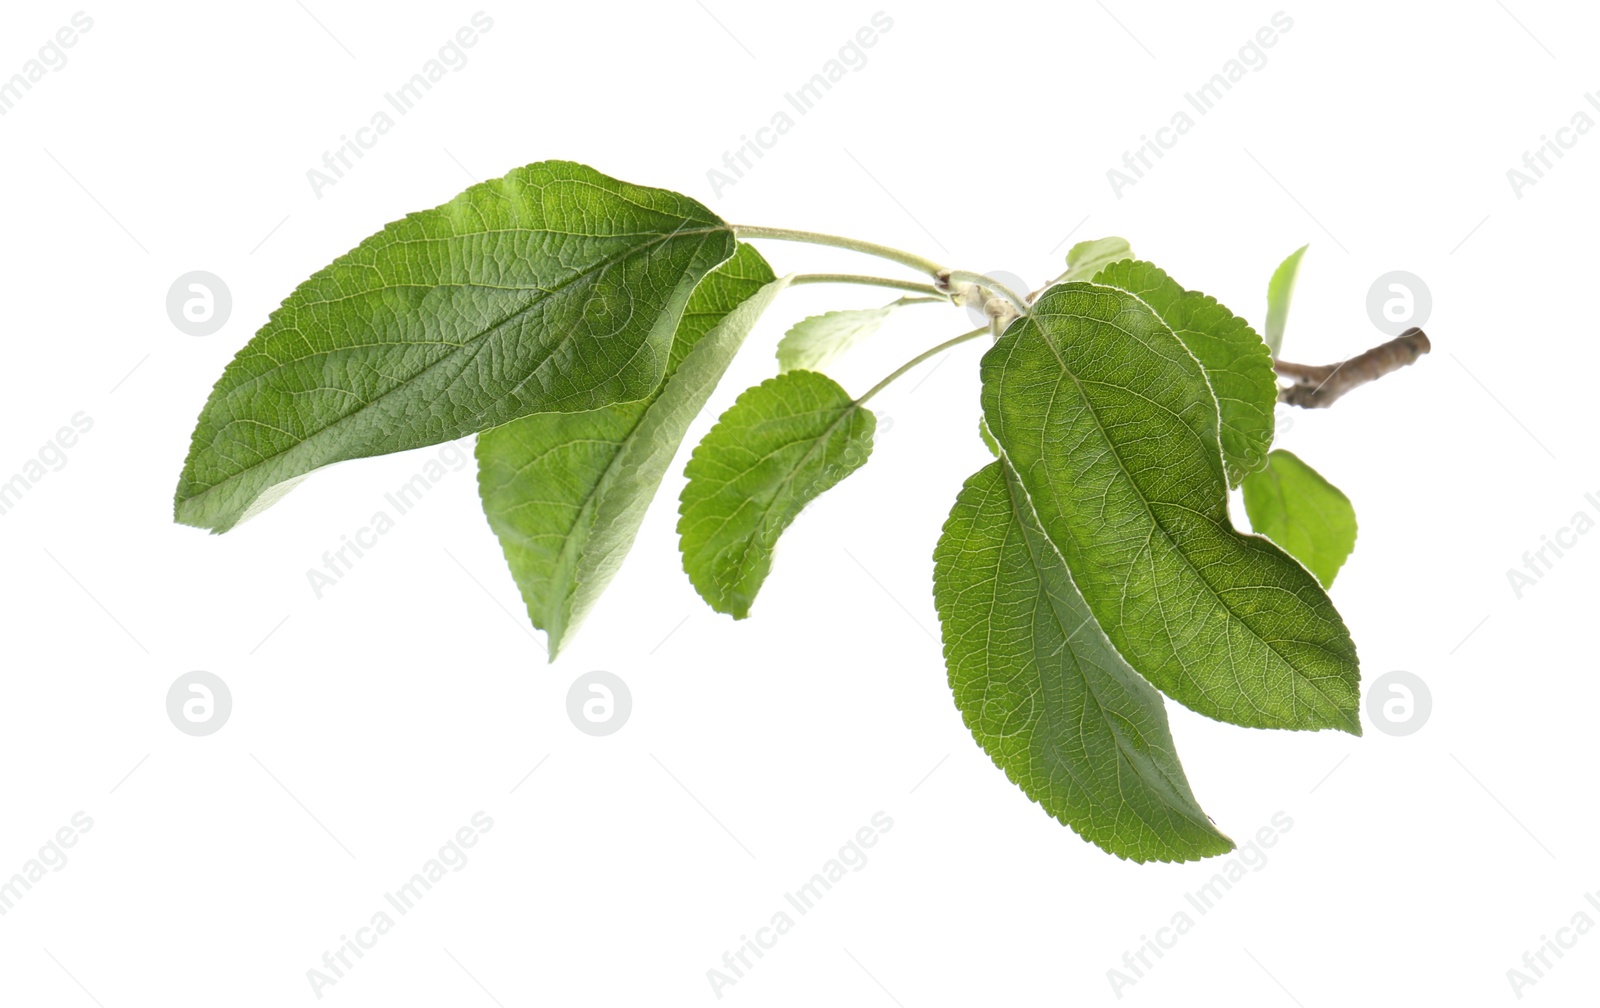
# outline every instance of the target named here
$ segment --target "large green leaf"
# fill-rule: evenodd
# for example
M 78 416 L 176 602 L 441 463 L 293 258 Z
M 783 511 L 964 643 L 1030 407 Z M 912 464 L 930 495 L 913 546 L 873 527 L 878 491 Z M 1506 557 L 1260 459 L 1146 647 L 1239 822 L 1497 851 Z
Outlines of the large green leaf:
M 1245 474 L 1262 467 L 1274 436 L 1274 410 L 1277 398 L 1276 378 L 1270 353 L 1253 329 L 1210 296 L 1182 288 L 1163 271 L 1149 262 L 1126 260 L 1107 266 L 1093 280 L 1138 294 L 1174 332 L 1203 367 L 1220 409 L 1222 449 L 1230 484 L 1236 486 Z
M 1242 487 L 1245 508 L 1253 530 L 1277 543 L 1314 573 L 1325 589 L 1331 586 L 1338 571 L 1353 550 L 1357 535 L 1356 514 L 1348 497 L 1291 452 L 1281 449 L 1270 452 L 1266 468 L 1247 477 Z
M 1236 532 L 1229 519 L 1216 404 L 1200 364 L 1145 302 L 1127 290 L 1072 282 L 1052 289 L 1009 329 L 982 359 L 983 405 L 988 427 L 1020 477 L 1046 534 L 1060 551 L 1091 610 L 1123 657 L 1163 692 L 1200 713 L 1245 726 L 1300 729 L 1339 728 L 1358 735 L 1359 673 L 1355 649 L 1343 622 L 1315 578 L 1268 539 Z
M 1301 259 L 1309 246 L 1302 246 L 1283 260 L 1270 278 L 1267 298 L 1268 304 L 1263 336 L 1271 354 L 1275 356 L 1280 352 L 1292 295 Z
M 586 410 L 647 397 L 659 386 L 684 303 L 703 276 L 735 251 L 731 228 L 700 204 L 670 191 L 633 186 L 569 162 L 542 162 L 468 189 L 450 202 L 390 224 L 299 286 L 224 371 L 199 419 L 176 495 L 176 520 L 222 532 L 275 501 L 305 474 L 330 463 L 446 442 L 535 412 Z
M 691 422 L 699 413 L 759 316 L 789 281 L 774 278 L 771 269 L 753 247 L 741 244 L 734 257 L 707 276 L 692 293 L 673 342 L 666 379 L 651 398 L 580 413 L 532 414 L 478 435 L 479 487 L 485 511 L 523 596 L 532 623 L 547 633 L 550 659 L 554 658 L 616 573 L 632 544 L 649 505 Z
M 789 329 L 779 342 L 776 353 L 781 371 L 800 370 L 819 370 L 862 340 L 876 332 L 902 302 L 896 301 L 879 308 L 832 311 L 820 315 L 807 317 Z
M 935 552 L 934 587 L 951 687 L 965 723 L 994 762 L 1046 811 L 1106 851 L 1138 862 L 1190 860 L 1228 852 L 1235 845 L 1214 826 L 1196 802 L 1176 755 L 1160 694 L 1122 660 L 1096 623 L 1059 554 L 1039 526 L 1025 491 L 1004 462 L 996 461 L 969 478 L 958 496 Z
M 816 372 L 796 370 L 774 377 L 742 394 L 696 448 L 684 472 L 689 479 L 681 494 L 678 529 L 685 571 L 701 596 L 716 610 L 743 619 L 771 566 L 773 548 L 778 538 L 804 506 L 864 464 L 871 451 L 876 418 L 831 379 Z

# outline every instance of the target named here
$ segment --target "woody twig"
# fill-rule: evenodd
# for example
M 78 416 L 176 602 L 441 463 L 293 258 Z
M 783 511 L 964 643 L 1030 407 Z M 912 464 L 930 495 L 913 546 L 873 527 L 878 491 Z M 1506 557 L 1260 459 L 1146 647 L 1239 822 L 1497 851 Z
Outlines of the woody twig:
M 1347 392 L 1413 363 L 1432 348 L 1428 337 L 1420 328 L 1412 327 L 1396 338 L 1342 362 L 1330 365 L 1305 365 L 1274 359 L 1274 367 L 1279 377 L 1292 383 L 1279 390 L 1279 402 L 1306 408 L 1320 408 L 1329 406 Z

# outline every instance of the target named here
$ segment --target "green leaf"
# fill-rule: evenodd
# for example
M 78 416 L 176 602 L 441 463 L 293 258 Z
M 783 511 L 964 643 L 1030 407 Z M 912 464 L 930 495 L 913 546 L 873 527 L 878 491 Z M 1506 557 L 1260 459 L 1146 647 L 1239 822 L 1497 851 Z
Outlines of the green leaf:
M 1068 268 L 1055 282 L 1088 281 L 1107 265 L 1133 256 L 1129 242 L 1116 236 L 1077 243 L 1067 253 Z
M 1308 246 L 1302 246 L 1286 258 L 1277 268 L 1270 279 L 1267 298 L 1268 304 L 1264 333 L 1264 339 L 1272 356 L 1277 356 L 1280 351 L 1291 299 L 1301 260 Z
M 770 568 L 774 543 L 804 506 L 864 464 L 871 451 L 876 418 L 830 378 L 812 371 L 790 371 L 749 389 L 726 411 L 694 451 L 685 471 L 688 481 L 681 494 L 678 529 L 685 571 L 701 596 L 716 610 L 743 619 Z
M 979 431 L 981 439 L 990 452 L 998 459 L 1001 455 L 1000 448 L 989 431 L 987 425 L 984 420 L 980 416 L 979 423 Z
M 1229 519 L 1216 404 L 1200 364 L 1143 300 L 1118 288 L 1074 282 L 1051 289 L 989 349 L 982 362 L 983 408 L 989 428 L 1027 490 L 1044 531 L 1065 559 L 1089 607 L 1125 660 L 1167 695 L 1208 716 L 1250 727 L 1311 729 L 1336 727 L 1359 735 L 1359 671 L 1355 649 L 1343 622 L 1315 578 L 1269 540 L 1235 531 Z
M 1331 586 L 1339 569 L 1353 550 L 1357 535 L 1356 517 L 1349 498 L 1291 452 L 1279 448 L 1270 453 L 1266 468 L 1247 477 L 1243 485 L 1244 505 L 1254 531 L 1271 539 L 1306 566 L 1326 589 Z
M 335 462 L 442 443 L 537 412 L 587 410 L 647 397 L 659 386 L 684 303 L 704 275 L 734 253 L 732 229 L 700 204 L 670 191 L 633 186 L 569 162 L 542 162 L 472 187 L 448 203 L 390 224 L 299 286 L 224 371 L 199 419 L 176 495 L 176 520 L 222 532 L 274 502 L 308 472 Z
M 1277 384 L 1270 354 L 1254 329 L 1208 295 L 1183 289 L 1162 270 L 1150 263 L 1129 260 L 1110 265 L 1097 275 L 1093 282 L 1121 288 L 1139 296 L 1168 325 L 1203 367 L 1220 409 L 1222 449 L 1230 485 L 1237 486 L 1245 474 L 1262 467 L 1273 439 Z
M 834 311 L 806 318 L 789 329 L 780 340 L 776 351 L 781 372 L 796 370 L 820 370 L 857 343 L 876 332 L 901 303 L 897 301 L 880 308 Z
M 478 435 L 479 490 L 489 522 L 497 535 L 534 627 L 546 630 L 551 661 L 576 629 L 617 571 L 632 544 L 649 505 L 691 422 L 699 413 L 761 313 L 788 284 L 789 278 L 775 279 L 766 261 L 750 246 L 741 244 L 733 258 L 708 275 L 692 293 L 673 341 L 666 379 L 651 398 L 580 413 L 542 413 L 524 417 Z
M 1231 851 L 1235 844 L 1215 827 L 1196 802 L 1177 757 L 1160 694 L 1121 659 L 1095 621 L 1058 553 L 1040 528 L 1025 491 L 1003 462 L 994 462 L 971 477 L 960 492 L 935 551 L 934 583 L 950 683 L 967 727 L 994 762 L 1044 810 L 1108 852 L 1139 862 L 1192 860 Z

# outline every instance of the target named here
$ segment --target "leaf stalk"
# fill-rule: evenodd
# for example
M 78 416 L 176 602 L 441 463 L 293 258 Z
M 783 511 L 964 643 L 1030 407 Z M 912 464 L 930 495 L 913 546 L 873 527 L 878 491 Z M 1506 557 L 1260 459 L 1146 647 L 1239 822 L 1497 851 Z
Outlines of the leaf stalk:
M 856 400 L 858 405 L 863 404 L 892 382 L 925 361 L 955 346 L 988 334 L 992 331 L 990 325 L 985 325 L 953 338 L 935 346 L 914 357 L 888 375 Z

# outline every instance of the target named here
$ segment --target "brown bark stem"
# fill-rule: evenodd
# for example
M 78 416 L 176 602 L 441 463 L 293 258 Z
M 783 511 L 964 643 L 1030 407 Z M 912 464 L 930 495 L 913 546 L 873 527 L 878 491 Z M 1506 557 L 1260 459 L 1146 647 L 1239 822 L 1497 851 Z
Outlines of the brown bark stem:
M 1342 362 L 1331 365 L 1305 365 L 1274 359 L 1274 367 L 1279 377 L 1293 383 L 1279 390 L 1279 402 L 1306 408 L 1325 408 L 1351 390 L 1413 363 L 1431 349 L 1430 340 L 1420 328 L 1412 327 L 1396 338 Z

